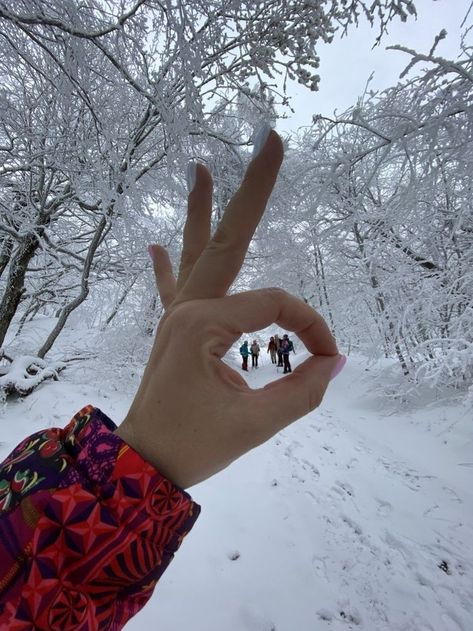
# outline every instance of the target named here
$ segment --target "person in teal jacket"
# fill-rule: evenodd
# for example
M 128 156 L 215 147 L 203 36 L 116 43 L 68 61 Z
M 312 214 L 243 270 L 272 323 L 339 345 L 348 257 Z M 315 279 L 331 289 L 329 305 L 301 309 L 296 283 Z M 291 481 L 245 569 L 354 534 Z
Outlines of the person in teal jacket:
M 244 341 L 239 351 L 242 358 L 242 370 L 244 371 L 248 371 L 248 360 L 249 354 L 248 341 Z
M 161 575 L 201 511 L 184 489 L 202 482 L 319 405 L 330 380 L 343 368 L 346 358 L 338 353 L 336 343 L 325 321 L 309 305 L 278 288 L 262 289 L 226 295 L 237 275 L 275 183 L 284 152 L 281 138 L 265 124 L 256 135 L 253 158 L 240 188 L 229 203 L 213 239 L 211 235 L 212 183 L 210 172 L 201 164 L 192 163 L 188 171 L 188 210 L 179 275 L 175 279 L 167 250 L 158 244 L 149 246 L 159 293 L 165 312 L 159 323 L 153 348 L 132 406 L 119 428 L 102 412 L 91 405 L 78 412 L 64 429 L 50 427 L 25 438 L 0 466 L 0 629 L 21 631 L 118 631 L 147 603 Z M 227 351 L 246 332 L 261 330 L 276 322 L 279 327 L 294 331 L 312 356 L 297 367 L 292 375 L 259 389 L 252 389 L 223 359 Z

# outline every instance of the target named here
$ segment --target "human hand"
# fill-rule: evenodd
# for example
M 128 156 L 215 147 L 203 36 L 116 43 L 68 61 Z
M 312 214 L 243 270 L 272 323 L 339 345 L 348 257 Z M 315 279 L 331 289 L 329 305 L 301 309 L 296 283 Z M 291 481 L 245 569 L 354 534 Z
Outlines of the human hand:
M 263 129 L 260 138 L 261 149 L 250 163 L 241 186 L 231 200 L 213 237 L 210 233 L 213 182 L 209 172 L 201 163 L 196 166 L 195 183 L 188 197 L 188 213 L 183 238 L 183 248 L 179 273 L 176 281 L 166 249 L 158 245 L 150 246 L 158 289 L 165 311 L 159 324 L 153 348 L 138 391 L 128 414 L 116 432 L 160 472 L 182 488 L 191 486 L 211 476 L 288 425 L 319 405 L 332 375 L 346 360 L 338 354 L 335 341 L 322 317 L 302 301 L 280 289 L 272 288 L 226 295 L 242 265 L 248 246 L 262 216 L 277 177 L 283 156 L 282 141 L 276 132 Z M 250 389 L 242 377 L 221 359 L 243 333 L 257 331 L 273 323 L 285 330 L 294 331 L 313 355 L 296 368 L 292 374 L 256 390 Z

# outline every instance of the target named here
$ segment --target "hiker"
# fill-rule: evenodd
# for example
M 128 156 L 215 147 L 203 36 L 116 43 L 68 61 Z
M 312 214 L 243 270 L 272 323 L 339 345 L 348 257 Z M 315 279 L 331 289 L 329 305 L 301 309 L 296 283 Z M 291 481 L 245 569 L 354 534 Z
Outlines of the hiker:
M 242 370 L 244 371 L 248 371 L 248 358 L 249 354 L 248 341 L 244 341 L 239 351 L 242 358 Z
M 292 373 L 291 363 L 290 365 L 289 355 L 292 350 L 295 354 L 295 351 L 293 343 L 289 338 L 287 334 L 284 334 L 283 339 L 281 345 L 284 367 L 283 374 Z
M 256 340 L 253 340 L 253 342 L 250 348 L 252 360 L 252 368 L 258 368 L 258 359 L 260 351 L 260 347 Z
M 276 364 L 277 362 L 277 351 L 274 336 L 271 336 L 268 345 L 267 349 L 267 353 L 270 353 L 271 360 L 272 364 Z
M 282 345 L 282 341 L 280 337 L 279 339 L 279 335 L 276 335 L 275 338 L 277 356 L 278 358 L 277 367 L 283 367 L 283 358 Z
M 147 602 L 166 568 L 198 517 L 201 509 L 184 489 L 207 479 L 319 405 L 331 379 L 341 371 L 345 362 L 325 321 L 308 304 L 280 289 L 260 289 L 227 295 L 237 275 L 275 183 L 283 155 L 282 139 L 265 124 L 256 135 L 254 153 L 242 186 L 230 202 L 217 229 L 218 239 L 211 237 L 212 178 L 205 165 L 193 163 L 188 173 L 188 213 L 184 231 L 182 256 L 178 279 L 174 277 L 169 255 L 163 246 L 149 245 L 158 290 L 165 313 L 158 326 L 154 344 L 138 390 L 127 415 L 119 427 L 100 410 L 90 405 L 76 414 L 64 429 L 48 427 L 24 439 L 0 465 L 0 629 L 120 630 Z M 279 319 L 288 330 L 297 330 L 312 359 L 298 367 L 298 379 L 293 384 L 274 382 L 271 387 L 252 391 L 222 358 L 243 332 L 263 329 Z M 251 528 L 251 515 L 241 516 Z

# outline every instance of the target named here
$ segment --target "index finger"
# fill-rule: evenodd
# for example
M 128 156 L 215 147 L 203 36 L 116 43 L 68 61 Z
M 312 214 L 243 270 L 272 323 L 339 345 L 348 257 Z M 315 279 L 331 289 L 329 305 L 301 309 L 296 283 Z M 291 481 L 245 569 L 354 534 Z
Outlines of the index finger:
M 283 157 L 283 148 L 281 138 L 271 129 L 262 149 L 251 162 L 239 190 L 234 194 L 214 235 L 193 268 L 179 295 L 179 299 L 187 300 L 194 299 L 224 297 L 240 270 L 250 242 L 263 214 L 276 180 Z

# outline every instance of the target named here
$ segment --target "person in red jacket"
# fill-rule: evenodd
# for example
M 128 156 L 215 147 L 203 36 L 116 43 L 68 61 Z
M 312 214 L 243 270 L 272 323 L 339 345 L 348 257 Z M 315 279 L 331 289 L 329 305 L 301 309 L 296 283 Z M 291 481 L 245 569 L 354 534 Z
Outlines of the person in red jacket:
M 157 244 L 150 247 L 159 294 L 165 310 L 158 327 L 154 345 L 138 391 L 126 418 L 118 428 L 104 413 L 90 405 L 78 412 L 64 429 L 46 429 L 26 438 L 0 466 L 0 629 L 11 631 L 118 631 L 148 601 L 160 577 L 199 515 L 200 508 L 183 489 L 205 480 L 318 405 L 330 381 L 345 363 L 324 320 L 308 305 L 280 289 L 265 289 L 226 295 L 237 274 L 275 182 L 283 155 L 281 138 L 265 124 L 255 138 L 254 154 L 240 189 L 229 204 L 213 239 L 210 234 L 213 183 L 209 171 L 201 164 L 192 163 L 188 171 L 189 194 L 181 266 L 176 280 L 166 250 Z M 312 355 L 288 377 L 258 390 L 250 389 L 240 375 L 221 359 L 243 333 L 262 329 L 274 322 L 296 333 Z
M 277 362 L 277 349 L 275 340 L 273 336 L 271 336 L 268 345 L 267 349 L 267 353 L 270 353 L 271 360 L 272 364 L 276 364 Z

